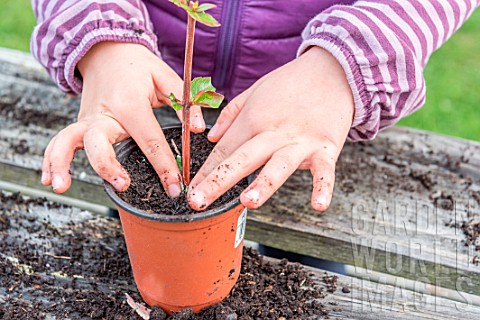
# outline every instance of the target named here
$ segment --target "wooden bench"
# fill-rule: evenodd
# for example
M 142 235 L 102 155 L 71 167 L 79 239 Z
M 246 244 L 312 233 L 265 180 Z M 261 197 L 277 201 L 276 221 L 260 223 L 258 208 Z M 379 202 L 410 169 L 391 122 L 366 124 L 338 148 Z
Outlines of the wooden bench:
M 396 289 L 387 285 L 413 290 L 411 298 L 418 292 L 435 294 L 442 299 L 441 307 L 457 313 L 448 307 L 465 301 L 472 305 L 480 305 L 480 280 L 476 244 L 466 245 L 464 232 L 459 227 L 463 222 L 480 221 L 480 143 L 399 127 L 384 130 L 373 142 L 347 143 L 337 166 L 337 177 L 333 203 L 327 212 L 319 214 L 310 208 L 311 180 L 308 172 L 299 171 L 260 209 L 249 213 L 246 238 L 276 248 L 348 265 L 347 272 L 352 277 L 345 280 L 367 288 Z M 29 55 L 2 48 L 0 52 L 0 180 L 40 190 L 49 191 L 39 184 L 42 153 L 48 142 L 58 130 L 75 120 L 79 104 L 79 99 L 61 93 Z M 102 206 L 113 206 L 102 191 L 101 180 L 90 167 L 83 152 L 77 152 L 72 171 L 74 182 L 66 196 Z M 158 117 L 163 124 L 176 121 L 168 109 L 158 109 Z M 368 297 L 359 298 L 351 296 L 347 303 L 358 303 L 368 301 Z M 439 316 L 449 313 L 437 310 Z
M 55 312 L 43 314 L 37 312 L 37 318 L 52 317 L 59 312 L 82 318 L 77 310 L 85 310 L 81 303 L 94 303 L 97 307 L 105 302 L 105 308 L 126 294 L 133 295 L 138 294 L 128 267 L 128 259 L 119 221 L 97 216 L 74 207 L 60 207 L 42 200 L 32 199 L 23 203 L 16 202 L 13 195 L 14 200 L 6 199 L 0 217 L 0 240 L 8 242 L 10 248 L 0 253 L 0 268 L 4 259 L 10 261 L 15 268 L 8 274 L 0 274 L 0 283 L 9 282 L 10 286 L 6 287 L 0 286 L 0 304 L 14 305 L 27 310 L 39 304 Z M 465 319 L 476 319 L 480 311 L 480 307 L 472 305 L 470 300 L 459 302 L 418 292 L 425 285 L 419 284 L 416 291 L 408 290 L 403 283 L 392 286 L 328 272 L 328 277 L 338 277 L 335 290 L 324 280 L 325 272 L 319 269 L 306 268 L 311 272 L 315 288 L 324 292 L 325 297 L 318 300 L 325 306 L 330 318 L 341 319 L 457 319 L 461 316 Z M 90 265 L 82 269 L 85 271 L 73 274 L 63 271 L 73 267 L 65 267 L 81 263 Z M 43 271 L 35 261 L 49 260 L 49 264 L 59 267 L 59 271 L 47 266 Z M 98 293 L 97 301 L 88 301 L 92 294 Z M 273 264 L 279 264 L 277 259 L 265 258 Z M 125 272 L 117 274 L 120 265 L 124 265 Z M 103 269 L 98 272 L 98 265 L 106 265 Z M 122 311 L 130 309 L 120 304 Z M 86 237 L 79 238 L 78 231 Z M 108 277 L 108 272 L 113 272 L 112 277 Z M 99 312 L 93 306 L 92 312 Z M 92 238 L 87 243 L 84 238 Z M 32 260 L 32 265 L 24 262 Z M 126 311 L 126 316 L 133 314 Z

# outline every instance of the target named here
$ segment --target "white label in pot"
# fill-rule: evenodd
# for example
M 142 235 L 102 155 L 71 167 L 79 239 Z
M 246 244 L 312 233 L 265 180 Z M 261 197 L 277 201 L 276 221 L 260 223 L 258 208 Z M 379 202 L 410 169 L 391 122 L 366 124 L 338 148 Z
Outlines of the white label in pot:
M 234 248 L 237 248 L 238 246 L 244 238 L 246 223 L 247 213 L 247 209 L 245 208 L 241 215 L 239 217 L 237 223 L 236 234 Z

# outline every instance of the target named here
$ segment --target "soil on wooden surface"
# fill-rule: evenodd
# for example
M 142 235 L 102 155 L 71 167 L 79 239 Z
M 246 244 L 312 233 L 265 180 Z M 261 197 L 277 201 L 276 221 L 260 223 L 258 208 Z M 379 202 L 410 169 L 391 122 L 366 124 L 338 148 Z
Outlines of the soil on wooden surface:
M 446 224 L 447 226 L 454 227 L 460 229 L 463 233 L 465 237 L 464 245 L 467 247 L 473 246 L 476 254 L 472 259 L 472 263 L 478 267 L 480 264 L 480 220 L 476 219 L 472 219 L 459 223 L 455 223 L 451 222 Z
M 59 128 L 64 127 L 73 122 L 75 120 L 68 117 L 59 115 L 51 112 L 43 112 L 42 110 L 38 110 L 25 108 L 19 108 L 17 104 L 21 103 L 25 104 L 25 101 L 20 102 L 21 97 L 12 98 L 9 94 L 0 92 L 0 116 L 4 117 L 7 119 L 20 122 L 23 126 L 35 125 L 47 128 Z M 34 101 L 28 101 L 31 103 Z
M 135 287 L 119 220 L 93 217 L 90 213 L 74 208 L 66 207 L 41 199 L 26 199 L 17 194 L 9 195 L 0 193 L 1 206 L 0 211 L 0 319 L 43 319 L 54 316 L 58 319 L 141 319 L 127 303 L 125 294 L 130 295 L 137 303 L 142 300 Z M 168 317 L 156 307 L 152 312 L 149 319 L 282 319 L 316 319 L 328 316 L 328 310 L 322 300 L 328 293 L 336 290 L 336 277 L 327 274 L 321 279 L 314 277 L 312 273 L 298 265 L 283 260 L 278 263 L 269 262 L 252 249 L 245 249 L 240 277 L 231 294 L 222 302 L 195 316 L 188 310 Z
M 167 196 L 164 190 L 159 177 L 140 149 L 136 148 L 128 158 L 121 163 L 131 176 L 131 185 L 125 192 L 117 193 L 122 200 L 136 207 L 145 211 L 159 214 L 174 215 L 188 215 L 198 213 L 189 207 L 186 201 L 186 193 L 183 191 L 180 197 L 173 199 Z M 191 177 L 194 177 L 214 148 L 214 144 L 207 140 L 207 132 L 191 135 Z M 206 209 L 212 209 L 229 202 L 238 197 L 248 184 L 246 179 L 243 179 L 213 203 Z M 181 145 L 181 129 L 169 129 L 164 130 L 165 136 L 170 145 L 173 153 L 176 154 L 176 148 L 181 155 L 182 150 Z M 226 171 L 221 174 L 228 173 Z

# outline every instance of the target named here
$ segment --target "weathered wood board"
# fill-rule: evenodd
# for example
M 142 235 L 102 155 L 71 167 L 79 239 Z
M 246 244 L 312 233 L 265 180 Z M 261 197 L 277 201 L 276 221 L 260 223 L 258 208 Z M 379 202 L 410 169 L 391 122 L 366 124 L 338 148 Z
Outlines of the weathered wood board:
M 311 186 L 309 172 L 297 172 L 264 207 L 250 214 L 246 238 L 277 248 L 416 280 L 426 281 L 444 287 L 480 295 L 480 266 L 474 265 L 475 245 L 465 246 L 462 230 L 450 226 L 469 220 L 480 220 L 480 143 L 447 137 L 411 129 L 395 127 L 383 132 L 372 142 L 346 144 L 337 167 L 337 181 L 332 206 L 327 212 L 320 214 L 311 210 L 309 196 Z M 75 119 L 79 100 L 62 94 L 31 61 L 27 56 L 11 55 L 6 59 L 0 50 L 0 179 L 40 188 L 39 175 L 43 150 L 51 137 L 59 130 Z M 101 182 L 89 166 L 83 153 L 79 152 L 74 162 L 72 173 L 75 181 L 69 196 L 100 204 L 111 205 L 102 191 Z M 168 109 L 159 109 L 159 116 L 164 123 L 176 121 Z
M 374 142 L 362 144 L 346 144 L 337 168 L 337 184 L 331 208 L 324 214 L 315 213 L 309 207 L 310 177 L 305 173 L 297 173 L 273 198 L 267 205 L 251 215 L 252 222 L 248 230 L 254 234 L 257 241 L 289 251 L 296 252 L 413 279 L 427 278 L 429 282 L 455 289 L 463 284 L 463 290 L 480 294 L 479 266 L 474 264 L 475 245 L 465 247 L 465 236 L 461 230 L 450 226 L 470 220 L 480 220 L 479 192 L 480 182 L 480 144 L 406 129 L 394 128 L 381 134 Z
M 124 293 L 138 297 L 128 263 L 128 259 L 119 221 L 95 216 L 88 212 L 68 207 L 59 207 L 54 204 L 35 199 L 23 202 L 1 195 L 4 202 L 0 208 L 0 240 L 9 247 L 0 254 L 0 267 L 4 266 L 3 260 L 11 261 L 15 267 L 0 275 L 0 314 L 5 306 L 16 306 L 20 315 L 23 308 L 29 310 L 35 306 L 40 310 L 51 310 L 51 313 L 36 313 L 33 318 L 52 318 L 60 315 L 77 319 L 92 318 L 104 318 L 116 310 L 116 319 L 140 319 L 125 303 Z M 464 302 L 457 302 L 411 291 L 405 288 L 400 280 L 397 287 L 374 283 L 337 274 L 338 279 L 336 289 L 319 300 L 329 312 L 329 318 L 345 319 L 476 319 L 480 311 L 480 307 L 472 305 L 466 297 Z M 317 290 L 329 290 L 323 279 L 324 271 L 317 269 L 310 269 L 314 277 Z M 267 258 L 273 263 L 278 263 L 278 260 Z M 351 292 L 342 292 L 345 286 Z M 48 264 L 42 263 L 46 259 Z M 322 318 L 318 315 L 314 319 Z

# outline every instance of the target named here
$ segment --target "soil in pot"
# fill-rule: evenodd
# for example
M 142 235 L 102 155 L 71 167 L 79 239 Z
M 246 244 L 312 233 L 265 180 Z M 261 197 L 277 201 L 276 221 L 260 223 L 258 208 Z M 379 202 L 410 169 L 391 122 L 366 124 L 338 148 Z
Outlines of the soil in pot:
M 130 175 L 131 179 L 130 187 L 124 192 L 117 193 L 122 200 L 133 206 L 145 211 L 169 215 L 177 215 L 194 214 L 198 212 L 190 208 L 186 201 L 186 193 L 182 193 L 180 197 L 173 199 L 168 197 L 162 186 L 160 179 L 141 150 L 137 147 L 132 153 L 122 164 Z M 215 144 L 207 140 L 207 130 L 203 133 L 191 135 L 191 177 L 193 178 L 199 170 L 213 149 Z M 243 179 L 208 207 L 215 208 L 236 198 L 247 186 L 247 179 Z M 164 134 L 174 154 L 181 154 L 182 150 L 181 135 L 181 128 L 176 129 L 165 129 Z

